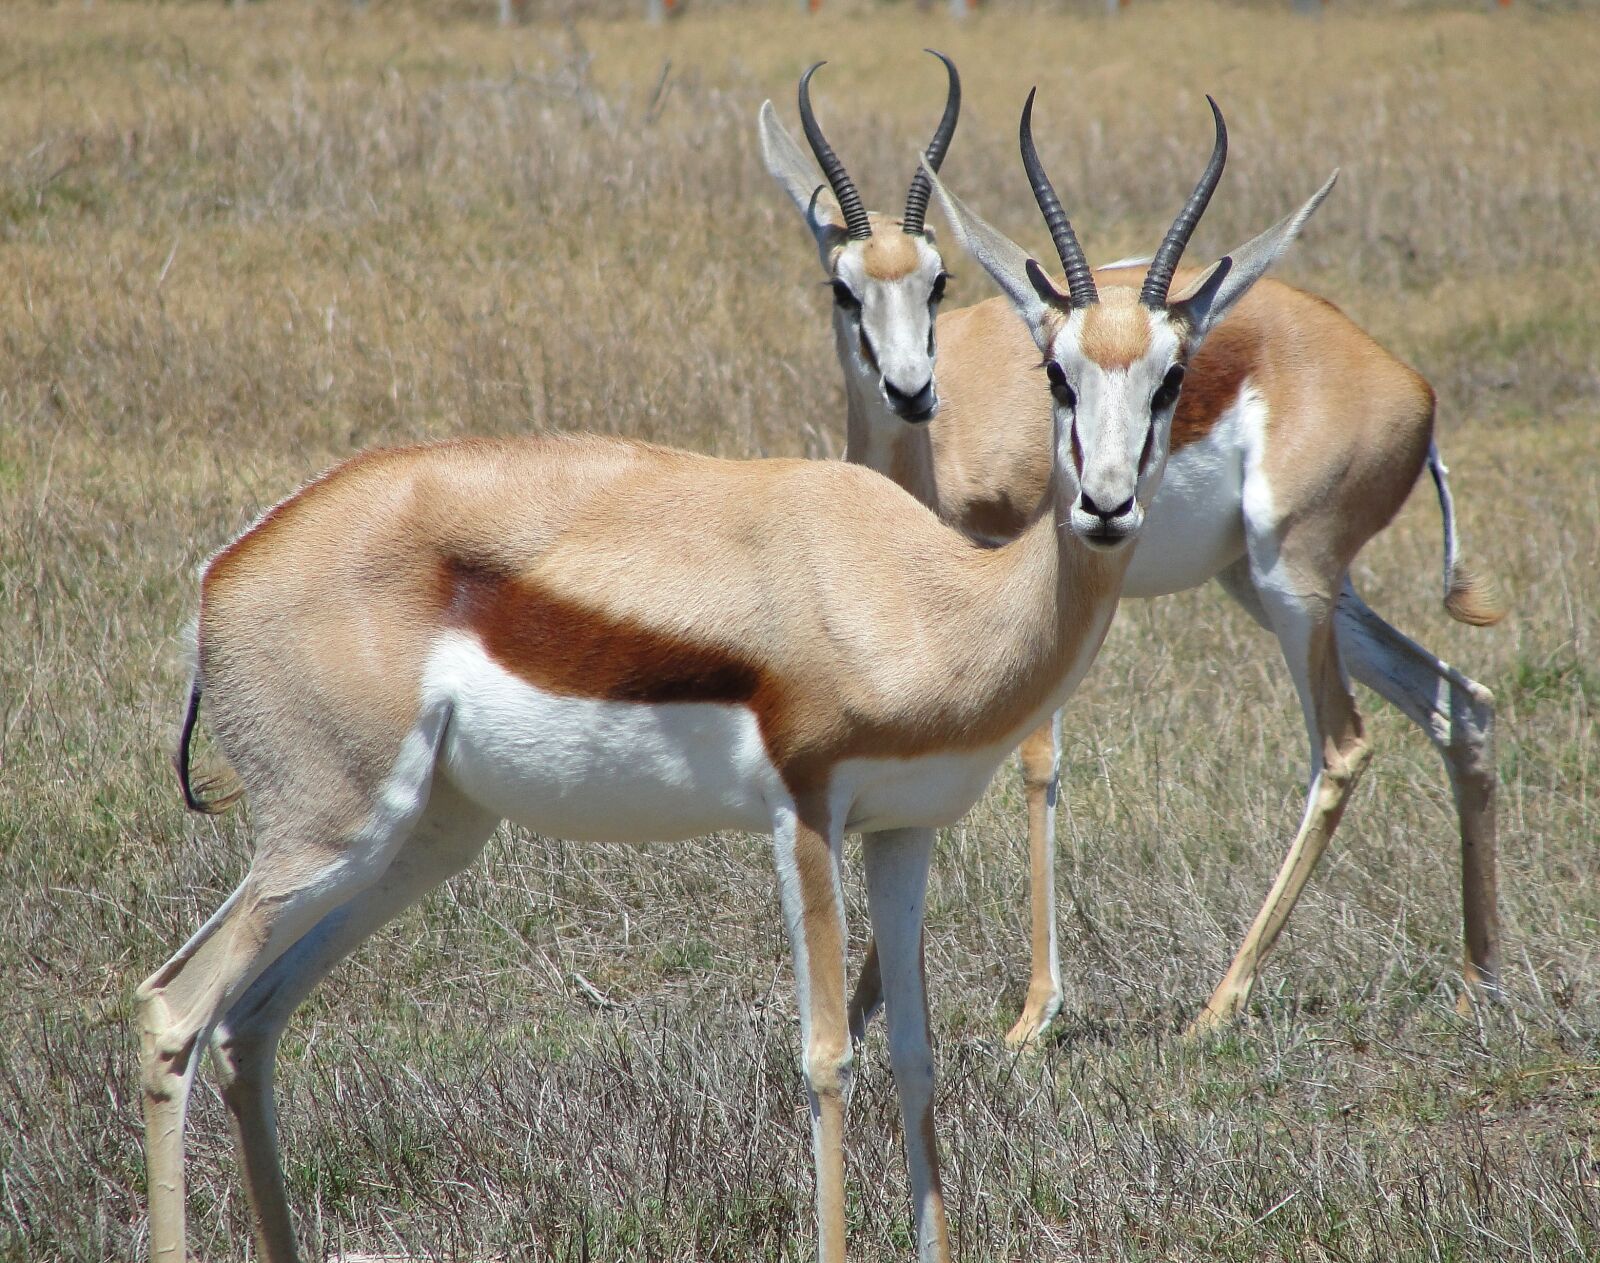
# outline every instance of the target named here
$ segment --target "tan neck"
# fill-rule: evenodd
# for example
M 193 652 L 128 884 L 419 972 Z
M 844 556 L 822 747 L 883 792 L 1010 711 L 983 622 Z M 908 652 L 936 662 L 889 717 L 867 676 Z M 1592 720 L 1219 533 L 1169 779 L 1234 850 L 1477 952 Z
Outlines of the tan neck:
M 1089 550 L 1071 531 L 1056 525 L 1065 520 L 1066 496 L 1052 496 L 1053 511 L 1041 515 L 1017 538 L 998 550 L 966 549 L 955 574 L 944 568 L 908 577 L 906 614 L 900 620 L 911 638 L 903 648 L 904 669 L 925 676 L 908 693 L 928 700 L 913 724 L 933 724 L 968 745 L 1019 739 L 1068 697 L 1094 656 L 1113 617 L 1132 549 L 1109 554 Z
M 847 398 L 846 461 L 873 469 L 900 485 L 920 502 L 939 513 L 941 508 L 929 425 L 909 425 L 889 414 L 877 386 L 856 369 L 857 352 L 849 340 L 855 335 L 835 319 L 835 333 L 838 358 L 845 367 L 844 378 Z
M 1059 492 L 1054 473 L 1045 499 L 1051 510 L 1039 515 L 1017 540 L 992 554 L 1001 574 L 990 602 L 990 620 L 999 639 L 989 642 L 989 650 L 1004 643 L 1017 658 L 1011 676 L 1019 681 L 1019 700 L 1030 704 L 1042 715 L 1054 710 L 1066 699 L 1098 649 L 1118 604 L 1123 578 L 1134 552 L 1131 547 L 1110 554 L 1091 550 L 1064 524 L 1070 497 Z

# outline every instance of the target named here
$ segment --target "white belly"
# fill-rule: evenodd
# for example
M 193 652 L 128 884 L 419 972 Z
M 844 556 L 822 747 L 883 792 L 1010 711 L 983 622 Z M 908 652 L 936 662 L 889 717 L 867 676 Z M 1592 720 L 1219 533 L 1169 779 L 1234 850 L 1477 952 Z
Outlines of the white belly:
M 767 754 L 754 713 L 739 705 L 690 703 L 648 705 L 575 698 L 540 690 L 499 666 L 472 636 L 453 633 L 437 643 L 424 672 L 425 708 L 448 707 L 450 719 L 439 749 L 439 768 L 457 788 L 485 809 L 545 834 L 576 840 L 636 842 L 679 840 L 719 831 L 771 832 L 777 812 L 792 806 L 792 796 Z M 910 759 L 849 759 L 836 768 L 829 787 L 830 808 L 848 831 L 949 824 L 961 818 L 983 792 L 1011 745 Z
M 847 759 L 835 770 L 830 797 L 833 811 L 844 813 L 846 832 L 871 832 L 892 828 L 945 826 L 961 819 L 982 794 L 997 769 L 1013 747 L 1009 744 L 976 752 L 947 753 L 906 760 L 874 759 Z
M 440 767 L 459 789 L 486 809 L 543 833 L 574 840 L 642 842 L 676 840 L 721 830 L 770 832 L 775 811 L 790 798 L 765 749 L 754 714 L 741 705 L 682 703 L 648 705 L 573 698 L 540 690 L 497 665 L 472 636 L 453 634 L 438 642 L 425 670 L 424 695 L 429 703 L 447 702 L 452 715 L 440 752 Z
M 1160 487 L 1148 510 L 1123 587 L 1124 597 L 1153 597 L 1181 591 L 1204 584 L 1246 552 L 1241 504 L 1248 448 L 1264 420 L 1264 406 L 1248 384 L 1205 438 L 1184 448 L 1169 459 Z

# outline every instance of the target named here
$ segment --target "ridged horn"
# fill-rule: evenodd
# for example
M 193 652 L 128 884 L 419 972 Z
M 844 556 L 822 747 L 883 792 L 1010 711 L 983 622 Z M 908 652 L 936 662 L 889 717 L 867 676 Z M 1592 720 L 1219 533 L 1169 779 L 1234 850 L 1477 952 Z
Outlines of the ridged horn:
M 953 62 L 946 56 L 934 49 L 924 49 L 943 62 L 948 74 L 947 100 L 942 118 L 934 135 L 924 152 L 929 165 L 936 173 L 947 151 L 958 121 L 961 102 L 961 90 L 959 76 Z M 931 192 L 931 182 L 919 165 L 910 186 L 903 218 L 904 232 L 919 236 L 924 231 L 926 211 Z
M 1034 195 L 1048 227 L 1068 284 L 1067 305 L 1073 308 L 1084 308 L 1098 303 L 1098 295 L 1092 273 L 1070 223 L 1037 154 L 1031 132 L 1031 114 L 1037 89 L 1033 88 L 1029 94 L 1021 117 L 1019 136 L 1022 158 Z
M 1227 131 L 1223 117 L 1215 101 L 1208 95 L 1206 99 L 1213 113 L 1215 126 L 1215 140 L 1211 157 L 1191 196 L 1173 223 L 1151 263 L 1141 290 L 1140 301 L 1146 307 L 1159 310 L 1166 308 L 1172 277 L 1192 234 L 1220 180 L 1226 160 L 1227 146 Z
M 855 186 L 844 166 L 823 134 L 811 106 L 809 86 L 812 75 L 827 62 L 819 60 L 806 71 L 799 82 L 798 103 L 803 129 L 812 151 L 832 190 L 845 218 L 847 234 L 852 239 L 868 239 L 872 234 L 869 217 Z

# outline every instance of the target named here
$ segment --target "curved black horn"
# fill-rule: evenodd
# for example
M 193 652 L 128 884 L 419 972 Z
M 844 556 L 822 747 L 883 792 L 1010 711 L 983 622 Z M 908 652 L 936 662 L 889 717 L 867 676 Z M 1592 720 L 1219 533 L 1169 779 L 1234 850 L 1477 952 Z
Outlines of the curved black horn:
M 866 239 L 872 235 L 868 214 L 855 187 L 842 162 L 824 136 L 815 118 L 810 99 L 809 86 L 812 75 L 827 62 L 819 61 L 806 70 L 799 83 L 798 102 L 803 129 L 815 157 L 835 195 L 845 219 L 848 236 L 853 239 Z
M 924 151 L 929 165 L 937 172 L 947 151 L 958 121 L 961 102 L 961 90 L 959 76 L 952 60 L 936 50 L 924 49 L 944 63 L 948 76 L 947 100 L 942 118 L 934 135 Z M 931 181 L 919 165 L 910 186 L 903 221 L 904 232 L 920 235 L 924 230 L 926 211 L 931 192 Z
M 1021 118 L 1019 138 L 1023 162 L 1037 202 L 1049 229 L 1068 283 L 1068 304 L 1074 308 L 1088 307 L 1098 302 L 1098 295 L 1092 273 L 1070 223 L 1037 155 L 1031 132 L 1031 113 L 1036 92 L 1036 88 L 1030 90 Z
M 1225 163 L 1227 150 L 1227 132 L 1223 117 L 1214 100 L 1208 95 L 1206 99 L 1213 113 L 1215 126 L 1215 141 L 1210 160 L 1192 194 L 1172 225 L 1149 266 L 1141 291 L 1140 302 L 1148 308 L 1163 309 L 1167 304 L 1172 277 L 1193 232 L 1220 180 Z

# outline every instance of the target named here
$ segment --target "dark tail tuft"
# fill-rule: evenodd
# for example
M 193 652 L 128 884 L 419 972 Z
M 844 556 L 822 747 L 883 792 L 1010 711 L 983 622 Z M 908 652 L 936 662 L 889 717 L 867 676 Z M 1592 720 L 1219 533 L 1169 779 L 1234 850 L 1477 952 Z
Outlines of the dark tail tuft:
M 196 782 L 191 778 L 190 757 L 192 740 L 197 721 L 203 687 L 197 674 L 192 681 L 178 748 L 173 760 L 183 798 L 188 809 L 198 813 L 213 815 L 227 811 L 242 795 L 242 786 L 228 776 L 206 776 Z

